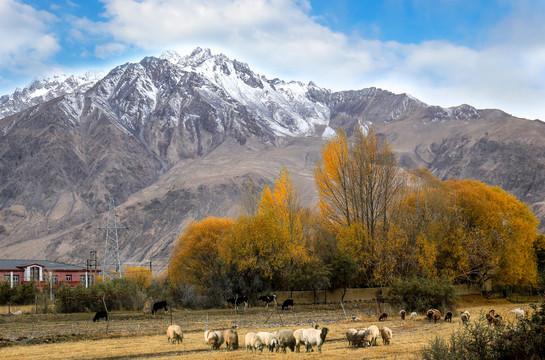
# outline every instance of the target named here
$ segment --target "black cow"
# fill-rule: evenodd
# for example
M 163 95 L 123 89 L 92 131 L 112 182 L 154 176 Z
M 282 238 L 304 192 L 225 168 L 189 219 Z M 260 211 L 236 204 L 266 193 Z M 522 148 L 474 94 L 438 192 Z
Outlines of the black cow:
M 276 295 L 263 295 L 259 297 L 258 296 L 258 300 L 266 303 L 266 307 L 268 307 L 269 303 L 274 302 L 276 305 Z
M 106 319 L 107 322 L 108 318 L 108 314 L 107 311 L 97 311 L 93 319 L 93 322 L 100 321 L 101 317 L 102 318 Z
M 231 297 L 227 298 L 227 302 L 232 304 L 233 305 L 236 310 L 240 304 L 244 303 L 245 309 L 248 305 L 248 297 L 246 296 L 234 296 L 236 297 Z
M 289 306 L 294 306 L 294 302 L 292 298 L 291 298 L 284 300 L 284 301 L 282 305 L 282 310 L 289 310 Z
M 164 301 L 160 301 L 153 304 L 152 311 L 151 309 L 152 314 L 156 314 L 156 313 L 159 309 L 164 308 L 165 312 L 168 310 L 167 307 L 167 302 L 166 300 Z

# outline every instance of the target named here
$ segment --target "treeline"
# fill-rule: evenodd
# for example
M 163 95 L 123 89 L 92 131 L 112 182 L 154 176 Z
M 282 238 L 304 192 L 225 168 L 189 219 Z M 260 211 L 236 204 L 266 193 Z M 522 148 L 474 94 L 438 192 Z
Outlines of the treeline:
M 405 170 L 398 168 L 396 158 L 388 143 L 374 132 L 356 131 L 350 140 L 342 130 L 324 144 L 321 159 L 314 172 L 319 198 L 317 209 L 301 207 L 298 193 L 288 171 L 284 169 L 271 187 L 260 189 L 251 180 L 245 185 L 242 199 L 243 213 L 237 220 L 211 217 L 190 224 L 176 242 L 169 265 L 169 276 L 175 282 L 194 289 L 199 294 L 223 301 L 222 296 L 238 293 L 250 294 L 270 290 L 308 290 L 329 288 L 385 286 L 397 279 L 410 279 L 416 276 L 434 279 L 445 279 L 452 283 L 468 283 L 482 285 L 490 279 L 497 285 L 529 287 L 537 283 L 536 251 L 541 249 L 542 237 L 537 231 L 538 221 L 528 207 L 503 190 L 472 180 L 455 180 L 441 181 L 425 169 Z

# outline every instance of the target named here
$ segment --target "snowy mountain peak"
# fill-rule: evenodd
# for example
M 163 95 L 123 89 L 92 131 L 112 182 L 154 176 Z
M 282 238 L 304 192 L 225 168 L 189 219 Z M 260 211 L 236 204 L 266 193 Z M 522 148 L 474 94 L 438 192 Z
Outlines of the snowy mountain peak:
M 63 95 L 76 92 L 81 93 L 85 92 L 97 82 L 104 74 L 100 72 L 93 72 L 89 71 L 82 75 L 68 75 L 60 74 L 45 78 L 36 79 L 22 89 L 18 88 L 14 93 L 6 95 L 0 97 L 0 119 L 23 110 L 30 107 Z

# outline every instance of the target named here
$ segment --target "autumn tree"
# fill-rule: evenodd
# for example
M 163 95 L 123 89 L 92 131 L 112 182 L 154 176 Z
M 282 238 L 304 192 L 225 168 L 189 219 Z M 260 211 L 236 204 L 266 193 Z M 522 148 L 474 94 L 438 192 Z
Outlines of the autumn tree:
M 129 266 L 124 269 L 123 277 L 132 281 L 136 283 L 141 291 L 150 286 L 152 281 L 152 275 L 151 271 L 148 267 L 138 266 Z
M 304 244 L 304 230 L 302 222 L 302 213 L 297 192 L 288 171 L 283 169 L 273 188 L 266 187 L 262 192 L 258 205 L 259 211 L 253 216 L 241 215 L 234 225 L 229 237 L 222 242 L 221 255 L 229 264 L 233 264 L 248 283 L 256 280 L 256 275 L 261 281 L 256 286 L 274 287 L 279 288 L 287 283 L 287 274 L 306 262 L 308 257 Z
M 377 236 L 379 225 L 381 233 L 387 233 L 389 224 L 389 210 L 403 183 L 399 170 L 396 166 L 396 158 L 388 143 L 372 129 L 366 132 L 361 128 L 357 128 L 350 142 L 342 129 L 338 130 L 335 136 L 326 141 L 322 149 L 322 161 L 317 165 L 314 174 L 319 196 L 319 207 L 324 222 L 334 229 L 339 240 L 338 245 L 340 252 L 353 258 L 360 265 L 361 280 L 370 286 L 372 279 L 372 273 L 375 260 L 376 248 L 384 236 Z
M 536 257 L 534 247 L 537 236 L 538 220 L 525 204 L 519 201 L 515 197 L 496 186 L 492 187 L 474 180 L 448 180 L 447 184 L 455 194 L 457 205 L 461 212 L 461 222 L 458 234 L 462 239 L 466 256 L 466 263 L 461 262 L 459 278 L 481 285 L 492 278 L 497 285 L 518 285 L 525 286 L 536 283 L 537 277 Z
M 224 261 L 219 255 L 219 245 L 230 232 L 233 225 L 233 220 L 214 217 L 209 217 L 200 221 L 190 223 L 186 228 L 184 232 L 178 239 L 175 244 L 169 264 L 169 276 L 174 282 L 181 281 L 197 286 L 203 291 L 213 288 L 217 283 L 218 279 L 222 279 L 225 272 Z

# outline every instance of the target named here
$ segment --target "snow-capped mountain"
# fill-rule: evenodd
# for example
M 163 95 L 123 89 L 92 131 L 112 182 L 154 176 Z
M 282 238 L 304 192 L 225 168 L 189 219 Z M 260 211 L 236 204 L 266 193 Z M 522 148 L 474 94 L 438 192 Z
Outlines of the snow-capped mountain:
M 82 93 L 86 91 L 100 79 L 104 74 L 97 72 L 88 72 L 83 75 L 78 76 L 74 75 L 56 75 L 51 77 L 40 79 L 36 79 L 27 86 L 21 89 L 17 89 L 11 94 L 0 96 L 0 119 L 23 110 L 30 107 L 69 93 Z
M 239 216 L 238 203 L 243 182 L 250 176 L 263 184 L 270 183 L 283 167 L 287 167 L 301 192 L 305 205 L 315 205 L 316 197 L 312 174 L 324 139 L 342 126 L 349 135 L 356 128 L 373 128 L 390 143 L 398 155 L 400 165 L 407 167 L 427 167 L 440 177 L 474 178 L 503 188 L 536 207 L 539 216 L 545 219 L 545 128 L 542 122 L 519 119 L 498 110 L 479 110 L 467 105 L 445 108 L 428 105 L 407 94 L 396 94 L 376 88 L 333 92 L 313 84 L 267 78 L 252 71 L 248 65 L 205 49 L 198 48 L 186 56 L 171 52 L 118 66 L 106 74 L 82 76 L 61 76 L 40 80 L 0 98 L 0 246 L 6 257 L 47 257 L 51 260 L 71 261 L 86 256 L 88 249 L 100 249 L 101 240 L 96 229 L 103 223 L 109 197 L 113 196 L 119 205 L 120 220 L 131 229 L 130 237 L 122 241 L 122 256 L 128 260 L 153 259 L 154 263 L 165 264 L 172 243 L 188 221 L 206 216 Z

